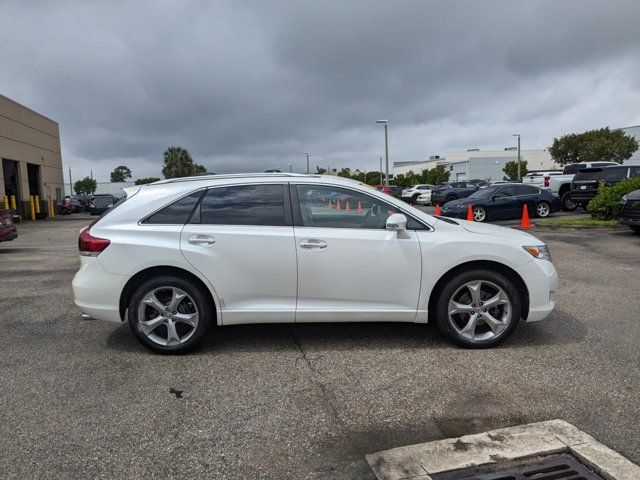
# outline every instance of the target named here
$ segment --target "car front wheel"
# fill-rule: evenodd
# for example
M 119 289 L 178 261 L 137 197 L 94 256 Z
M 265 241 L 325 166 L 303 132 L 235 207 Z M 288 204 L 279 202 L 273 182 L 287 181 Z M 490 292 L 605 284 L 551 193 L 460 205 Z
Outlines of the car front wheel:
M 146 347 L 158 353 L 167 354 L 178 354 L 187 352 L 196 346 L 202 339 L 212 321 L 212 312 L 205 294 L 201 289 L 191 281 L 178 277 L 167 277 L 152 278 L 139 286 L 133 295 L 129 307 L 129 321 L 131 329 L 139 341 Z
M 474 207 L 473 209 L 473 213 L 474 221 L 479 222 L 483 222 L 487 219 L 486 210 L 482 207 Z
M 437 302 L 436 313 L 436 321 L 440 330 L 456 344 L 469 348 L 488 348 L 498 345 L 510 335 L 518 323 L 520 316 L 520 296 L 514 284 L 505 276 L 497 272 L 481 270 L 471 270 L 455 276 L 443 289 Z

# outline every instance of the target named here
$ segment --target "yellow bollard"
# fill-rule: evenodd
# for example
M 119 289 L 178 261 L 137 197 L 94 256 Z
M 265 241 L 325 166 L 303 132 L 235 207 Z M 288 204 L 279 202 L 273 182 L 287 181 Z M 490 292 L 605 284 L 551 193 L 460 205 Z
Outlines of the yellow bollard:
M 40 213 L 40 199 L 39 195 L 36 195 L 34 200 L 35 204 L 35 211 L 36 213 Z
M 7 210 L 9 209 L 9 198 L 6 196 L 4 196 L 4 209 Z
M 11 207 L 13 210 L 17 210 L 16 203 L 16 198 L 13 194 L 11 197 Z
M 35 209 L 34 196 L 30 196 L 29 199 L 30 197 L 29 203 L 30 201 L 30 217 L 32 221 L 35 221 Z
M 49 204 L 49 210 L 50 218 L 54 218 L 55 216 L 55 211 L 54 204 L 53 200 L 50 199 L 48 200 Z

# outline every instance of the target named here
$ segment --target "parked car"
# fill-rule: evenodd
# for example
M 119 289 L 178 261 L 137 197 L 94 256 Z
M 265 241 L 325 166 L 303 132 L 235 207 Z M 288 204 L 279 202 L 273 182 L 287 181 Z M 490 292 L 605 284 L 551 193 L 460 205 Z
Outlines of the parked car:
M 18 236 L 17 229 L 13 221 L 12 216 L 10 210 L 2 209 L 0 212 L 0 242 L 2 242 L 14 240 Z
M 474 193 L 468 198 L 456 200 L 446 203 L 442 209 L 442 215 L 455 218 L 466 218 L 469 204 L 471 205 L 475 222 L 480 222 L 506 219 L 521 218 L 525 204 L 529 213 L 542 218 L 546 217 L 560 209 L 560 202 L 558 197 L 547 190 L 532 186 L 516 184 L 514 185 L 503 185 L 481 189 Z
M 115 204 L 118 200 L 114 195 L 108 194 L 99 194 L 92 197 L 90 205 L 90 215 L 101 215 Z
M 543 241 L 513 229 L 433 217 L 395 198 L 348 179 L 315 175 L 277 174 L 222 175 L 172 179 L 126 189 L 128 197 L 79 234 L 80 267 L 72 282 L 75 302 L 85 316 L 122 323 L 126 317 L 135 336 L 145 346 L 159 353 L 180 353 L 195 347 L 215 324 L 372 321 L 435 322 L 451 340 L 466 347 L 482 348 L 497 345 L 510 335 L 521 318 L 528 322 L 544 319 L 554 308 L 558 276 Z M 367 208 L 345 212 L 314 201 L 314 195 L 328 197 L 334 194 L 354 196 Z M 387 275 L 390 270 L 403 275 Z
M 631 178 L 640 175 L 640 166 L 626 166 L 612 166 L 601 168 L 586 168 L 579 171 L 574 177 L 572 181 L 570 198 L 572 202 L 581 206 L 586 209 L 587 204 L 596 196 L 600 187 L 608 185 L 614 185 L 627 178 Z
M 407 202 L 416 203 L 419 197 L 422 195 L 428 194 L 430 199 L 431 190 L 433 186 L 428 184 L 424 184 L 420 185 L 416 185 L 403 189 L 401 195 L 402 200 Z
M 580 170 L 585 168 L 615 166 L 620 164 L 613 162 L 605 161 L 603 162 L 589 162 L 569 164 L 564 167 L 562 175 L 554 175 L 549 180 L 549 189 L 560 197 L 561 203 L 561 208 L 566 211 L 572 211 L 576 209 L 578 205 L 571 200 L 571 183 L 576 173 Z
M 63 211 L 71 213 L 78 213 L 84 210 L 84 205 L 81 201 L 73 197 L 67 198 L 63 206 Z
M 386 185 L 375 185 L 374 188 L 396 198 L 400 198 L 401 197 L 402 187 L 394 185 L 384 186 Z
M 627 225 L 635 232 L 640 233 L 640 190 L 636 190 L 623 196 L 621 200 L 621 210 L 619 218 L 619 223 Z
M 468 197 L 479 189 L 477 185 L 473 183 L 465 181 L 458 181 L 456 182 L 451 182 L 436 186 L 431 190 L 431 203 L 434 205 L 438 204 L 442 205 L 448 202 L 458 199 Z
M 530 172 L 522 178 L 522 184 L 536 186 L 542 188 L 548 189 L 550 186 L 550 181 L 551 177 L 556 176 L 562 175 L 564 173 L 561 171 L 552 170 L 550 171 L 542 171 Z

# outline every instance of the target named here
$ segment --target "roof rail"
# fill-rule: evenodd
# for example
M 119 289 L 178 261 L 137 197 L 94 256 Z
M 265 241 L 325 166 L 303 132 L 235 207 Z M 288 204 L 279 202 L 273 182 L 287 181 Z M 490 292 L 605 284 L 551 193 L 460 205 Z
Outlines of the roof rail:
M 279 173 L 240 173 L 236 174 L 201 174 L 193 176 L 168 179 L 155 182 L 153 184 L 161 184 L 194 181 L 198 181 L 216 179 L 239 178 L 257 178 L 264 177 L 268 178 L 279 177 L 313 177 L 317 178 L 321 176 L 317 174 L 280 173 Z

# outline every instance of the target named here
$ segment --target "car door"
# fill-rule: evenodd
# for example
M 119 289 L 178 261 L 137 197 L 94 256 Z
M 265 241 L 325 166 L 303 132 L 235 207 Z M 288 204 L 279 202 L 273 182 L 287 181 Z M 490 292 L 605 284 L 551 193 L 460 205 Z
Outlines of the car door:
M 359 191 L 337 186 L 299 183 L 291 186 L 295 238 L 298 262 L 298 296 L 296 322 L 337 321 L 413 321 L 416 317 L 422 270 L 420 247 L 415 230 L 426 228 L 414 220 L 409 221 L 407 231 L 398 233 L 386 230 L 386 218 L 400 210 L 378 198 Z M 335 204 L 324 203 L 324 198 L 338 198 Z
M 490 211 L 490 215 L 492 219 L 501 219 L 512 218 L 516 210 L 515 201 L 515 192 L 513 186 L 506 186 L 498 189 L 491 198 L 490 206 L 488 208 Z
M 181 235 L 181 249 L 188 262 L 208 279 L 219 297 L 223 324 L 286 322 L 294 322 L 297 288 L 297 263 L 287 183 L 269 183 L 225 186 L 209 188 L 202 198 L 189 223 L 184 226 Z
M 516 218 L 522 215 L 524 207 L 524 205 L 527 205 L 528 213 L 530 216 L 534 214 L 536 210 L 536 206 L 539 200 L 539 191 L 537 187 L 522 185 L 514 185 L 515 193 L 515 211 L 512 218 Z

